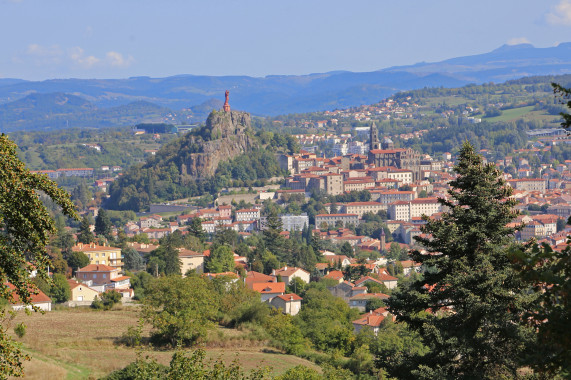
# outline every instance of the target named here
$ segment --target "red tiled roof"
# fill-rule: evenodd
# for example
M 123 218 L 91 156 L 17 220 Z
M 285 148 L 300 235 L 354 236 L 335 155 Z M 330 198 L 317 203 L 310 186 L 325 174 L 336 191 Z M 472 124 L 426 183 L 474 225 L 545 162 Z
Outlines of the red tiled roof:
M 123 281 L 131 278 L 128 276 L 119 276 L 121 277 L 118 277 L 111 279 L 112 282 L 116 282 Z
M 278 296 L 276 296 L 286 302 L 295 301 L 300 301 L 304 298 L 302 298 L 298 295 L 294 293 L 289 293 L 291 294 L 286 294 Z
M 116 271 L 117 269 L 106 265 L 100 264 L 90 264 L 78 270 L 78 272 L 96 272 L 94 271 L 103 272 L 107 272 Z
M 263 294 L 268 293 L 284 293 L 285 291 L 285 283 L 281 282 L 272 283 L 268 282 L 269 283 L 255 283 L 249 284 L 253 290 Z
M 41 303 L 51 302 L 51 298 L 49 297 L 39 289 L 36 290 L 32 293 L 38 293 L 36 294 L 31 294 L 30 296 L 30 300 L 32 304 Z M 12 292 L 13 302 L 13 304 L 17 305 L 18 304 L 22 304 L 18 295 L 15 290 L 16 289 L 14 285 L 10 283 L 5 284 L 9 287 Z M 28 289 L 31 293 L 33 289 Z

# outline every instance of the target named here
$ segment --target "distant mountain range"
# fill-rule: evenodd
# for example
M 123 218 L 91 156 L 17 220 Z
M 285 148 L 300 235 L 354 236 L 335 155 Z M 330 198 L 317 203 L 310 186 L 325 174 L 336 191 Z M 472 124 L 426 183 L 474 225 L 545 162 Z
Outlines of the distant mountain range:
M 174 110 L 184 109 L 196 121 L 203 121 L 206 114 L 213 108 L 219 108 L 226 89 L 230 90 L 230 103 L 233 109 L 244 110 L 256 115 L 272 115 L 329 110 L 374 103 L 399 91 L 430 87 L 458 87 L 469 83 L 500 82 L 525 76 L 538 75 L 558 75 L 571 73 L 571 43 L 562 43 L 555 47 L 536 48 L 529 44 L 505 45 L 489 53 L 455 58 L 433 63 L 418 63 L 414 65 L 394 67 L 371 72 L 353 72 L 343 71 L 295 76 L 273 75 L 261 78 L 244 76 L 205 76 L 183 75 L 161 78 L 137 77 L 125 79 L 63 79 L 39 81 L 28 81 L 16 79 L 0 79 L 0 131 L 35 128 L 61 128 L 61 119 L 67 125 L 76 119 L 84 120 L 79 126 L 87 124 L 90 117 L 96 117 L 92 124 L 97 127 L 118 123 L 153 120 Z M 67 97 L 65 104 L 61 105 L 61 96 Z M 40 94 L 52 94 L 42 100 Z M 135 114 L 143 108 L 144 114 Z M 47 106 L 51 101 L 54 109 Z M 50 119 L 57 122 L 50 124 Z

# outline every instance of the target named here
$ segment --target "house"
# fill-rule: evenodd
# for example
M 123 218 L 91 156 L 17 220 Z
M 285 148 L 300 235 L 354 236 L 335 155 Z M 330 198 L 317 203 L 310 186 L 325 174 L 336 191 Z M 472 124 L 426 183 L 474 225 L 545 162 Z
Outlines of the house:
M 111 266 L 119 271 L 121 271 L 123 267 L 121 248 L 112 247 L 105 245 L 101 246 L 94 243 L 87 244 L 79 243 L 72 247 L 72 251 L 85 253 L 90 258 L 90 264 L 98 265 L 98 264 Z
M 328 289 L 333 295 L 341 298 L 348 303 L 350 298 L 356 295 L 360 294 L 364 294 L 367 292 L 367 288 L 364 286 L 356 286 L 351 283 L 344 281 L 333 287 L 328 287 Z
M 35 293 L 30 295 L 30 304 L 38 308 L 43 311 L 51 311 L 51 306 L 52 302 L 50 297 L 49 297 L 39 289 L 35 290 L 30 289 L 30 293 Z M 32 307 L 21 302 L 19 297 L 15 290 L 15 286 L 9 283 L 5 285 L 12 291 L 12 309 L 16 311 L 26 309 L 31 309 Z
M 281 309 L 284 314 L 288 314 L 294 316 L 300 311 L 302 298 L 296 294 L 292 293 L 290 294 L 286 294 L 277 296 L 273 298 L 270 302 L 272 306 L 278 309 Z
M 366 311 L 366 306 L 369 301 L 373 299 L 377 299 L 384 300 L 388 299 L 391 296 L 381 293 L 365 293 L 361 294 L 358 294 L 354 296 L 349 298 L 349 307 L 356 308 L 361 311 Z
M 71 298 L 69 304 L 71 306 L 87 305 L 91 303 L 100 293 L 100 292 L 87 286 L 84 284 L 74 280 L 70 279 L 68 281 L 71 291 Z
M 202 253 L 182 248 L 179 248 L 179 260 L 181 264 L 181 272 L 184 277 L 188 271 L 194 271 L 198 273 L 204 272 L 204 266 L 205 256 L 203 251 Z
M 277 280 L 274 276 L 266 275 L 262 273 L 254 271 L 249 271 L 246 275 L 245 282 L 248 286 L 249 285 L 256 283 L 266 283 L 277 282 Z
M 377 335 L 380 327 L 385 318 L 389 317 L 388 310 L 384 307 L 374 310 L 372 310 L 368 313 L 363 315 L 358 319 L 352 322 L 356 334 L 364 328 L 368 328 L 372 330 L 375 335 Z M 391 319 L 395 320 L 394 315 Z
M 288 285 L 289 285 L 293 278 L 298 277 L 306 283 L 310 283 L 310 273 L 301 268 L 293 267 L 286 267 L 281 268 L 273 271 L 272 275 L 276 276 L 280 276 L 283 281 Z
M 76 278 L 97 291 L 103 292 L 109 289 L 128 289 L 130 286 L 130 277 L 126 276 L 121 276 L 118 269 L 102 264 L 90 264 L 85 267 L 80 269 L 76 273 Z
M 251 289 L 260 293 L 262 302 L 271 301 L 275 297 L 283 295 L 285 292 L 285 283 L 281 282 L 269 282 L 265 283 L 255 283 L 247 284 Z
M 412 260 L 402 260 L 404 261 L 400 261 L 400 262 L 403 267 L 403 275 L 408 276 L 411 272 L 416 271 L 414 272 L 420 273 L 422 264 L 415 262 Z
M 340 271 L 330 271 L 328 274 L 323 277 L 324 278 L 331 279 L 337 281 L 339 284 L 343 282 L 344 280 L 344 276 L 342 272 Z
M 378 273 L 373 276 L 375 277 L 369 276 L 365 276 L 354 282 L 356 286 L 365 286 L 365 283 L 372 282 L 385 285 L 389 289 L 393 289 L 397 284 L 398 278 L 389 275 L 387 271 L 383 268 Z

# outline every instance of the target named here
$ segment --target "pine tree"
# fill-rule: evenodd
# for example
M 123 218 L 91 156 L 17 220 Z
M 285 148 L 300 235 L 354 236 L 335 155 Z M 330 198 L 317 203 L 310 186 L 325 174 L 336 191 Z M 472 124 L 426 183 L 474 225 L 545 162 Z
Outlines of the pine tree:
M 465 142 L 460 151 L 459 160 L 455 168 L 458 177 L 450 182 L 449 199 L 440 201 L 449 211 L 443 213 L 441 219 L 428 219 L 422 231 L 430 236 L 415 239 L 430 253 L 423 255 L 417 251 L 412 254 L 414 260 L 434 270 L 426 271 L 424 278 L 412 282 L 409 287 L 395 291 L 387 303 L 399 321 L 404 321 L 421 335 L 424 344 L 431 349 L 425 356 L 405 357 L 388 370 L 400 378 L 431 379 L 440 378 L 488 379 L 503 377 L 515 377 L 521 355 L 527 341 L 528 331 L 519 324 L 522 313 L 529 301 L 524 284 L 518 277 L 508 258 L 508 247 L 515 245 L 513 238 L 514 229 L 507 226 L 518 214 L 512 210 L 516 201 L 510 197 L 512 192 L 494 165 L 485 165 L 469 143 Z
M 267 249 L 268 249 L 279 258 L 282 258 L 284 251 L 284 238 L 280 234 L 283 228 L 283 224 L 281 218 L 273 211 L 267 218 L 267 228 L 263 232 L 264 238 L 264 242 Z
M 109 239 L 111 238 L 111 231 L 112 225 L 108 214 L 106 210 L 102 208 L 99 208 L 95 223 L 95 233 L 99 236 L 103 236 Z
M 89 220 L 86 215 L 82 219 L 78 236 L 78 240 L 80 243 L 87 244 L 91 243 L 95 241 L 95 238 L 93 234 L 90 229 L 90 225 Z
M 200 239 L 201 242 L 204 242 L 205 236 L 206 234 L 202 227 L 202 222 L 200 218 L 199 217 L 195 217 L 189 222 L 189 226 L 188 230 L 189 234 L 196 237 Z

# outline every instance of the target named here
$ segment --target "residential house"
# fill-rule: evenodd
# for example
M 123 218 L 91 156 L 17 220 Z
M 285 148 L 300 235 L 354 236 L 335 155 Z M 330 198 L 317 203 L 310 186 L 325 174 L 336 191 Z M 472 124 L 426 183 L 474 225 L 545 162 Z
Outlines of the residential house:
M 43 311 L 51 311 L 51 306 L 52 302 L 50 297 L 38 289 L 33 291 L 31 289 L 30 301 L 31 305 L 36 307 Z M 12 298 L 13 296 L 12 305 L 12 309 L 16 311 L 26 309 L 30 309 L 33 307 L 29 305 L 24 305 L 20 300 L 20 298 L 16 292 L 16 289 L 14 285 L 9 283 L 5 285 L 12 291 Z
M 366 311 L 366 306 L 369 301 L 374 299 L 387 300 L 391 296 L 381 293 L 365 293 L 361 294 L 358 294 L 354 296 L 349 298 L 349 307 L 356 308 L 361 311 Z
M 105 245 L 101 246 L 94 243 L 87 244 L 79 243 L 72 247 L 72 251 L 78 252 L 82 252 L 88 256 L 91 264 L 99 265 L 98 264 L 110 266 L 122 272 L 123 264 L 121 249 L 116 247 L 112 247 Z
M 283 281 L 288 285 L 289 285 L 293 278 L 299 278 L 306 283 L 310 283 L 310 273 L 301 268 L 293 267 L 286 267 L 288 266 L 282 268 L 274 270 L 273 271 L 272 275 L 276 276 L 280 276 Z
M 72 279 L 69 279 L 68 282 L 70 286 L 71 292 L 70 306 L 88 305 L 101 293 L 96 290 L 91 288 L 84 284 Z
M 302 298 L 296 294 L 292 293 L 288 294 L 279 295 L 270 300 L 270 304 L 274 307 L 281 310 L 284 314 L 288 314 L 293 316 L 299 313 L 301 309 L 301 304 Z
M 198 252 L 182 248 L 179 248 L 179 259 L 181 266 L 181 272 L 184 278 L 185 274 L 190 271 L 195 271 L 196 273 L 200 273 L 204 272 L 204 268 L 205 256 L 204 252 Z

